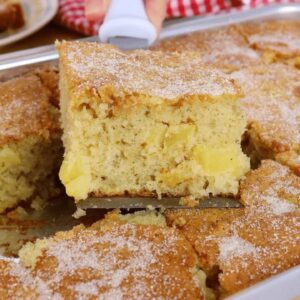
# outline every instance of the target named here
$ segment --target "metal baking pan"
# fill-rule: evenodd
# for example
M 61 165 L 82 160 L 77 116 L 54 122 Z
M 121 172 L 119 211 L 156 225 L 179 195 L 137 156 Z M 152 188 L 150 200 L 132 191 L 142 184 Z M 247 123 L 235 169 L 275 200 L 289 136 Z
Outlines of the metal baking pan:
M 273 276 L 269 278 L 264 281 L 259 283 L 225 299 L 227 300 L 265 300 L 269 299 L 276 300 L 300 300 L 300 266 L 297 266 L 282 273 Z
M 249 11 L 225 13 L 219 15 L 203 17 L 194 17 L 182 19 L 178 19 L 165 22 L 159 39 L 165 39 L 171 37 L 178 36 L 198 31 L 207 30 L 234 24 L 251 21 L 258 21 L 268 19 L 300 19 L 300 3 L 298 4 L 274 4 L 264 7 L 249 10 Z M 7 54 L 0 55 L 0 79 L 3 74 L 3 72 L 8 70 L 26 66 L 34 66 L 40 64 L 58 60 L 58 55 L 54 45 L 49 45 L 15 52 Z M 81 38 L 80 41 L 97 41 L 98 37 Z
M 206 17 L 194 17 L 186 19 L 180 19 L 165 22 L 161 35 L 161 39 L 182 35 L 193 32 L 212 29 L 238 23 L 252 21 L 259 21 L 269 19 L 300 19 L 300 4 L 274 4 L 269 6 L 242 12 L 235 12 Z M 265 299 L 300 299 L 300 291 L 299 278 L 300 266 L 270 278 L 228 298 L 232 300 Z M 0 76 L 7 76 L 8 72 L 19 74 L 30 68 L 42 63 L 57 62 L 58 56 L 53 45 L 25 50 L 3 55 L 0 55 Z M 38 231 L 31 234 L 30 239 L 34 238 L 41 235 L 48 235 Z M 82 41 L 97 41 L 95 36 L 90 38 L 82 39 Z M 61 226 L 56 226 L 54 231 L 63 229 Z M 58 225 L 56 219 L 54 224 Z

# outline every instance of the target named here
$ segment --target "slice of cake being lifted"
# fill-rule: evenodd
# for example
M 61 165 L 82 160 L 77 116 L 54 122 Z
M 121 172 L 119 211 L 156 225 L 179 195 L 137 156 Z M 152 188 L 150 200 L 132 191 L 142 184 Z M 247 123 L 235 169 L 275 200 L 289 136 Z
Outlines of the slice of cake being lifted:
M 60 53 L 60 78 L 62 121 L 64 133 L 65 157 L 60 172 L 60 177 L 65 186 L 68 194 L 78 200 L 93 196 L 137 195 L 142 196 L 186 196 L 201 197 L 220 194 L 236 194 L 238 189 L 238 181 L 249 168 L 248 158 L 243 154 L 240 145 L 242 135 L 245 129 L 245 121 L 238 105 L 239 90 L 226 75 L 214 69 L 205 67 L 193 53 L 171 54 L 139 50 L 127 53 L 122 52 L 112 46 L 93 43 L 63 42 L 57 45 Z

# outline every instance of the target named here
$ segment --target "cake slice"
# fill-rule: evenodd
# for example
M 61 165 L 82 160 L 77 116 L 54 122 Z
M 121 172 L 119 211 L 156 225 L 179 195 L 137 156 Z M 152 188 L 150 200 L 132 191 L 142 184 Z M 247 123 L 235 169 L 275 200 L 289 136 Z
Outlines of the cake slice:
M 198 255 L 200 267 L 207 273 L 209 281 L 219 282 L 223 296 L 227 296 L 292 267 L 299 265 L 300 261 L 300 178 L 295 175 L 286 167 L 274 161 L 267 160 L 262 162 L 261 167 L 248 173 L 241 185 L 241 199 L 246 208 L 239 209 L 191 209 L 167 210 L 165 214 L 169 226 L 176 226 L 193 245 Z
M 17 29 L 23 26 L 24 26 L 25 22 L 24 16 L 23 9 L 19 1 L 15 0 L 0 0 L 0 33 L 11 29 Z
M 42 70 L 38 71 L 4 82 L 0 83 L 0 187 L 0 212 L 13 207 L 24 201 L 31 202 L 33 206 L 38 205 L 39 199 L 47 199 L 56 194 L 56 183 L 55 174 L 60 163 L 61 152 L 60 129 L 58 120 L 59 114 L 58 107 L 50 102 L 55 102 L 53 98 L 54 93 L 42 82 L 38 74 L 46 74 L 54 80 L 58 80 L 56 70 Z
M 242 107 L 246 115 L 248 122 L 247 140 L 245 142 L 245 150 L 251 156 L 254 166 L 262 159 L 274 159 L 289 166 L 295 173 L 300 174 L 300 162 L 299 158 L 300 152 L 300 71 L 290 66 L 279 63 L 275 63 L 269 66 L 264 65 L 245 68 L 236 72 L 232 73 L 232 76 L 241 87 L 245 95 L 241 101 Z
M 240 144 L 242 135 L 245 129 L 245 120 L 238 105 L 239 91 L 233 82 L 225 74 L 202 64 L 199 58 L 191 54 L 171 54 L 138 50 L 126 54 L 111 46 L 94 43 L 62 42 L 58 47 L 60 55 L 60 80 L 62 123 L 64 132 L 63 139 L 65 150 L 64 160 L 60 172 L 60 177 L 66 188 L 67 194 L 77 200 L 86 199 L 89 195 L 102 196 L 138 195 L 143 196 L 192 196 L 197 198 L 212 195 L 237 193 L 239 180 L 249 168 L 248 158 L 242 153 Z
M 157 225 L 150 222 L 146 225 L 136 224 L 119 220 L 117 216 L 111 215 L 87 228 L 81 225 L 69 231 L 57 233 L 54 237 L 38 240 L 34 243 L 28 243 L 20 252 L 21 261 L 16 261 L 0 258 L 0 297 L 4 298 L 41 299 L 57 298 L 62 299 L 185 299 L 205 299 L 205 275 L 198 267 L 197 257 L 191 245 L 176 228 L 170 228 L 165 225 Z

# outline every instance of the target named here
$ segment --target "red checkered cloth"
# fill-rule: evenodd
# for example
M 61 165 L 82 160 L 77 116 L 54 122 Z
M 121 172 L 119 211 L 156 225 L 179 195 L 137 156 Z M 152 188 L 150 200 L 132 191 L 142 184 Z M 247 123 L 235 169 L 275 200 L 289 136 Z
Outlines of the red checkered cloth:
M 169 0 L 167 8 L 167 15 L 169 18 L 176 17 L 188 17 L 198 15 L 209 15 L 230 12 L 238 10 L 247 10 L 275 3 L 292 3 L 299 2 L 299 0 L 246 0 L 242 1 L 238 0 Z M 91 22 L 86 19 L 84 12 L 84 0 L 60 0 L 58 13 L 56 17 L 57 22 L 69 28 L 86 35 L 97 35 L 99 27 L 102 21 L 98 22 Z

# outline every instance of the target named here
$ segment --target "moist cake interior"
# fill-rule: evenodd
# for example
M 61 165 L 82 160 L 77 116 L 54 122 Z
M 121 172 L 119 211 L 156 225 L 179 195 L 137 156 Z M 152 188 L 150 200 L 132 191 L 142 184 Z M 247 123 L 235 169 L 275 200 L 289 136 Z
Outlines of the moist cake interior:
M 49 199 L 57 195 L 58 189 L 56 173 L 59 167 L 62 148 L 61 141 L 61 134 L 58 121 L 59 112 L 56 106 L 51 103 L 52 92 L 41 80 L 37 73 L 30 73 L 23 76 L 0 83 L 0 187 L 0 212 L 4 212 L 7 208 L 13 208 L 22 202 L 32 202 L 38 198 Z M 57 81 L 57 75 L 55 70 L 39 70 L 40 74 L 47 72 L 49 77 Z

